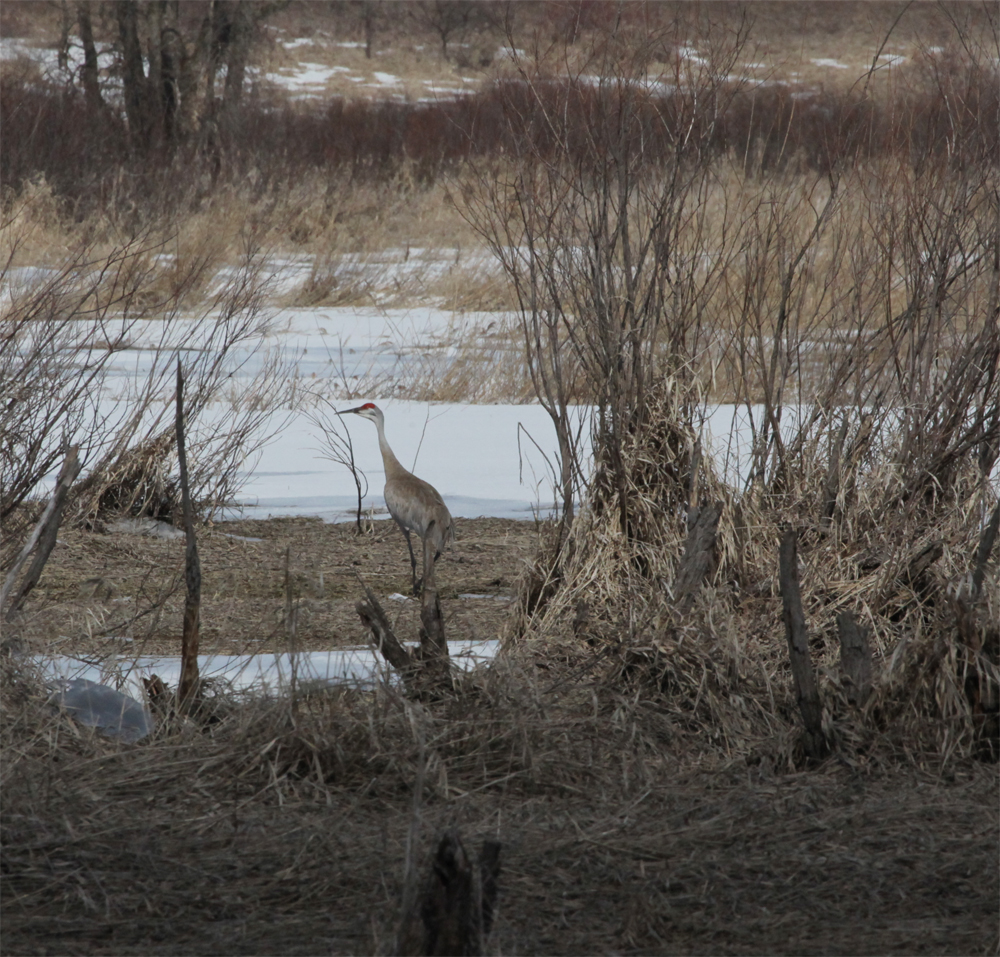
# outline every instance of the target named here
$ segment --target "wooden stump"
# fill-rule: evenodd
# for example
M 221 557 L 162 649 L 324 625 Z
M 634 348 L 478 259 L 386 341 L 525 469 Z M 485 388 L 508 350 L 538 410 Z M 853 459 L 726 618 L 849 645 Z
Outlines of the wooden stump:
M 871 692 L 872 676 L 871 654 L 866 630 L 859 625 L 853 613 L 846 611 L 837 615 L 837 625 L 841 648 L 841 668 L 848 685 L 847 697 L 850 703 L 863 708 Z
M 431 564 L 426 567 L 421 603 L 420 649 L 415 653 L 406 649 L 395 634 L 388 617 L 377 598 L 358 575 L 358 580 L 365 592 L 365 598 L 356 602 L 355 609 L 364 626 L 369 629 L 376 649 L 399 674 L 406 692 L 411 697 L 439 694 L 450 679 L 450 660 L 444 632 L 443 618 Z
M 799 584 L 797 556 L 797 534 L 794 528 L 787 528 L 782 535 L 779 554 L 779 577 L 787 639 L 798 705 L 805 725 L 804 745 L 807 756 L 816 761 L 828 752 L 828 746 L 822 728 L 822 708 L 817 685 L 809 654 L 808 637 Z
M 703 582 L 716 568 L 716 541 L 718 525 L 722 512 L 722 503 L 713 503 L 692 511 L 689 522 L 687 539 L 675 582 L 675 604 L 679 611 L 686 612 L 690 609 Z
M 465 955 L 472 957 L 483 953 L 483 944 L 492 927 L 500 867 L 500 843 L 493 841 L 485 841 L 476 866 L 470 860 L 457 830 L 448 830 L 441 836 L 420 895 L 414 906 L 404 915 L 396 950 L 400 955 Z

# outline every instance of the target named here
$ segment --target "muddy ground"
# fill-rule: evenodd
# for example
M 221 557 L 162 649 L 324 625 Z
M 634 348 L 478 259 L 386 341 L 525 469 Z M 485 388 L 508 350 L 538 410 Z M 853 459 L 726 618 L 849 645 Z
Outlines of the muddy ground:
M 403 600 L 412 593 L 409 557 L 404 537 L 391 520 L 370 522 L 360 535 L 354 524 L 327 524 L 309 517 L 220 523 L 197 529 L 202 572 L 201 645 L 202 653 L 238 654 L 288 649 L 289 636 L 285 626 L 286 576 L 297 611 L 295 637 L 299 650 L 313 651 L 368 643 L 368 638 L 353 607 L 362 593 L 358 574 L 383 602 L 403 637 L 417 638 L 418 602 Z M 106 530 L 63 529 L 40 583 L 27 601 L 23 632 L 31 647 L 39 651 L 88 656 L 108 654 L 179 654 L 184 597 L 184 538 L 168 539 Z M 448 638 L 482 640 L 497 637 L 517 578 L 538 537 L 535 523 L 491 518 L 456 520 L 457 540 L 438 561 L 436 573 Z

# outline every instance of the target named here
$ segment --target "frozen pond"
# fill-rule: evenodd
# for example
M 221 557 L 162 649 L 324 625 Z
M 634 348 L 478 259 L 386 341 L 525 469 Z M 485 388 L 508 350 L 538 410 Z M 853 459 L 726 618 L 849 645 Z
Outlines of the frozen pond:
M 288 691 L 293 680 L 308 687 L 347 685 L 357 687 L 370 687 L 380 680 L 396 681 L 395 673 L 372 648 L 352 647 L 327 651 L 271 654 L 267 653 L 247 655 L 200 655 L 198 659 L 200 678 L 220 683 L 232 690 L 278 694 Z M 91 661 L 63 656 L 37 659 L 46 679 L 82 679 L 116 687 L 140 701 L 146 698 L 140 678 L 156 674 L 172 689 L 180 682 L 180 656 L 119 656 L 98 661 Z M 500 646 L 497 640 L 480 641 L 461 640 L 448 642 L 449 652 L 456 667 L 467 671 L 495 657 Z
M 485 516 L 530 519 L 537 511 L 548 512 L 553 506 L 552 482 L 543 457 L 527 437 L 528 433 L 553 460 L 557 443 L 549 417 L 540 406 L 435 404 L 378 399 L 385 414 L 387 439 L 402 464 L 439 489 L 454 516 L 469 518 Z M 324 457 L 320 430 L 305 414 L 293 415 L 277 437 L 264 449 L 254 469 L 246 474 L 240 497 L 247 517 L 314 515 L 329 521 L 351 520 L 357 508 L 357 492 L 349 468 Z M 367 476 L 368 489 L 362 507 L 380 517 L 387 517 L 382 494 L 384 473 L 374 425 L 356 416 L 345 416 L 341 425 L 350 432 L 357 467 Z M 340 403 L 341 408 L 357 407 L 357 400 Z
M 388 397 L 410 375 L 431 375 L 448 363 L 462 337 L 485 337 L 502 317 L 478 313 L 458 314 L 434 308 L 396 309 L 333 307 L 280 310 L 258 336 L 241 343 L 233 350 L 230 386 L 237 389 L 264 369 L 266 352 L 278 353 L 296 385 L 295 409 L 277 408 L 269 412 L 262 430 L 275 436 L 243 463 L 239 478 L 243 484 L 225 517 L 317 516 L 331 522 L 352 520 L 357 508 L 357 492 L 350 468 L 331 458 L 320 425 L 302 407 L 318 410 L 352 440 L 355 465 L 367 490 L 361 508 L 376 517 L 385 517 L 382 462 L 374 425 L 354 416 L 339 418 L 318 398 L 349 394 L 354 398 L 332 401 L 340 411 L 373 399 L 385 412 L 387 438 L 400 462 L 439 489 L 456 518 L 495 517 L 525 519 L 551 514 L 556 505 L 557 440 L 550 417 L 539 405 L 520 405 L 416 402 Z M 172 413 L 172 353 L 212 352 L 211 324 L 178 318 L 132 323 L 121 335 L 126 345 L 111 356 L 100 404 L 105 423 L 119 422 L 124 404 L 151 375 L 156 377 L 158 393 L 149 410 L 169 420 Z M 720 473 L 735 486 L 745 473 L 751 437 L 746 408 L 719 406 L 705 410 L 701 445 L 713 452 Z M 225 395 L 188 426 L 191 436 L 206 436 L 227 428 Z M 581 458 L 585 472 L 590 458 L 588 428 L 581 429 Z
M 387 438 L 401 464 L 438 488 L 454 516 L 461 518 L 498 517 L 529 519 L 552 512 L 557 502 L 553 467 L 558 463 L 558 445 L 551 419 L 540 405 L 522 405 L 414 402 L 372 394 L 334 403 L 342 411 L 375 400 L 385 412 Z M 498 317 L 479 313 L 457 315 L 435 308 L 389 309 L 333 307 L 283 310 L 272 323 L 267 345 L 280 351 L 304 384 L 327 395 L 331 383 L 351 387 L 373 377 L 391 385 L 394 373 L 404 377 L 417 367 L 427 370 L 447 362 L 456 339 L 470 330 L 487 329 Z M 308 415 L 297 411 L 284 418 L 279 432 L 246 471 L 239 499 L 244 517 L 315 515 L 327 521 L 350 521 L 357 509 L 357 492 L 349 468 L 325 457 L 322 431 Z M 703 445 L 713 450 L 720 470 L 735 484 L 746 468 L 750 438 L 745 409 L 723 405 L 707 411 Z M 352 415 L 339 420 L 353 442 L 355 464 L 368 482 L 361 508 L 383 518 L 387 515 L 382 497 L 384 474 L 374 425 Z M 581 430 L 584 467 L 591 457 L 587 428 Z

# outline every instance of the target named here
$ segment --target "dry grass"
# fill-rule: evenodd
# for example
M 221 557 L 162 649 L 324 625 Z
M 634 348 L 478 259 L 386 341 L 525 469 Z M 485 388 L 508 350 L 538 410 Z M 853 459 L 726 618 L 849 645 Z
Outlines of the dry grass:
M 391 953 L 409 839 L 421 859 L 441 827 L 459 825 L 470 843 L 489 836 L 503 842 L 500 912 L 490 951 L 554 953 L 605 952 L 826 953 L 830 952 L 985 953 L 995 946 L 996 775 L 971 765 L 945 772 L 829 764 L 819 773 L 774 775 L 767 762 L 730 761 L 706 740 L 692 749 L 653 698 L 601 699 L 609 687 L 551 646 L 539 655 L 515 655 L 467 684 L 459 697 L 423 705 L 409 704 L 387 688 L 371 694 L 332 691 L 297 701 L 222 701 L 208 726 L 166 725 L 147 743 L 127 749 L 50 715 L 27 677 L 5 669 L 3 704 L 4 952 L 81 953 Z
M 547 593 L 528 610 L 532 569 L 521 585 L 506 652 L 490 669 L 456 680 L 455 693 L 417 703 L 384 686 L 372 692 L 308 688 L 290 697 L 266 699 L 217 692 L 199 721 L 164 719 L 153 738 L 124 747 L 50 712 L 30 668 L 4 658 L 0 725 L 5 951 L 124 953 L 391 952 L 410 852 L 422 858 L 443 826 L 460 826 L 469 844 L 490 836 L 504 844 L 499 917 L 492 952 L 987 953 L 996 947 L 996 774 L 977 760 L 983 740 L 965 695 L 969 664 L 978 668 L 987 700 L 996 696 L 995 563 L 987 571 L 984 657 L 971 658 L 957 639 L 947 588 L 968 566 L 968 542 L 978 528 L 977 489 L 958 474 L 947 505 L 900 511 L 896 525 L 871 519 L 889 481 L 885 469 L 859 481 L 859 506 L 831 532 L 802 531 L 803 586 L 834 756 L 806 773 L 774 582 L 778 523 L 814 508 L 808 484 L 777 501 L 748 495 L 735 504 L 703 462 L 697 467 L 700 501 L 725 500 L 717 574 L 682 618 L 670 599 L 684 533 L 679 505 L 690 491 L 693 441 L 678 387 L 659 394 L 651 429 L 630 445 L 635 541 L 616 530 L 614 501 L 577 517 Z M 874 631 L 876 689 L 862 712 L 847 702 L 830 634 L 832 615 L 842 607 L 861 608 Z M 212 536 L 202 543 L 207 595 L 225 585 L 264 588 L 250 603 L 282 605 L 280 568 L 242 583 L 231 567 L 237 554 L 253 567 L 282 549 Z M 899 577 L 905 554 L 883 550 L 932 526 L 947 543 L 944 556 L 921 581 Z M 511 568 L 510 544 L 485 531 L 461 537 L 466 559 L 490 549 Z M 330 553 L 345 563 L 354 549 L 370 566 L 376 542 L 342 530 Z M 318 522 L 238 527 L 237 531 L 326 531 Z M 296 583 L 303 594 L 320 586 L 312 566 Z M 385 546 L 396 551 L 397 584 L 405 570 L 397 534 Z M 448 633 L 466 635 L 474 623 L 453 616 Z M 262 635 L 264 623 L 250 616 L 243 628 Z M 80 575 L 93 564 L 81 551 L 74 566 Z M 864 561 L 873 549 L 883 554 L 874 571 Z
M 250 654 L 287 651 L 288 639 L 284 625 L 286 553 L 297 612 L 296 643 L 302 652 L 368 644 L 354 608 L 357 597 L 356 569 L 379 594 L 407 593 L 409 569 L 405 541 L 389 519 L 366 523 L 369 532 L 358 537 L 352 524 L 327 525 L 318 519 L 299 518 L 221 523 L 199 531 L 204 598 L 201 615 L 201 644 L 203 653 Z M 18 637 L 33 654 L 64 653 L 96 660 L 113 659 L 118 655 L 178 654 L 183 604 L 184 541 L 129 534 L 110 523 L 99 532 L 66 527 L 20 622 L 5 627 L 5 638 Z M 531 553 L 536 534 L 530 523 L 498 519 L 458 520 L 459 543 L 440 560 L 440 587 L 447 629 L 459 635 L 483 640 L 494 636 L 501 626 L 507 605 L 498 599 L 510 596 L 523 559 Z M 418 609 L 411 603 L 393 603 L 390 610 L 402 629 L 415 631 Z M 464 600 L 467 594 L 485 597 Z
M 699 455 L 697 421 L 702 400 L 695 384 L 672 378 L 660 381 L 650 403 L 648 424 L 624 443 L 627 503 L 600 454 L 588 490 L 588 504 L 563 541 L 555 536 L 525 573 L 509 635 L 533 648 L 568 642 L 615 691 L 630 687 L 639 699 L 654 694 L 685 740 L 711 741 L 730 755 L 765 752 L 781 767 L 797 766 L 802 760 L 784 723 L 795 715 L 777 579 L 777 542 L 787 523 L 800 530 L 803 599 L 827 705 L 826 728 L 852 761 L 881 751 L 997 759 L 1000 679 L 996 559 L 985 563 L 982 597 L 974 614 L 973 638 L 962 637 L 960 602 L 967 601 L 980 538 L 997 497 L 974 455 L 939 475 L 939 482 L 921 494 L 924 466 L 912 473 L 904 437 L 884 422 L 877 439 L 860 427 L 850 454 L 832 466 L 832 428 L 788 440 L 789 460 L 781 475 L 748 484 L 741 494 L 717 480 L 712 462 Z M 708 584 L 691 609 L 681 610 L 675 592 L 690 506 L 720 502 L 724 509 Z M 851 610 L 868 629 L 876 666 L 874 694 L 862 713 L 848 705 L 842 685 L 836 615 Z M 824 519 L 824 487 L 832 468 L 840 469 L 837 502 Z M 925 566 L 914 564 L 925 550 L 933 556 Z

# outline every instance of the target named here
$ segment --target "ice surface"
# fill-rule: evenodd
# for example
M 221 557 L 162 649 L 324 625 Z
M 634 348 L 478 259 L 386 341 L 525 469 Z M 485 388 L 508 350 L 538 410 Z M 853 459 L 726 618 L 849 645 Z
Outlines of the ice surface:
M 423 403 L 373 397 L 385 413 L 387 438 L 400 462 L 440 490 L 454 517 L 510 517 L 530 519 L 538 509 L 546 513 L 553 507 L 553 485 L 543 457 L 528 438 L 529 434 L 554 462 L 557 445 L 551 419 L 539 405 L 484 405 Z M 351 521 L 357 506 L 356 489 L 348 467 L 324 458 L 323 437 L 317 426 L 305 414 L 295 414 L 263 453 L 253 472 L 247 475 L 240 497 L 245 517 L 316 515 L 328 521 Z M 374 425 L 354 415 L 342 417 L 342 424 L 350 431 L 357 467 L 366 474 L 369 488 L 363 500 L 363 509 L 373 509 L 377 517 L 387 517 L 382 496 L 384 473 Z M 343 402 L 343 410 L 361 405 L 360 399 Z
M 146 698 L 140 678 L 155 673 L 168 687 L 175 688 L 180 678 L 180 656 L 121 656 L 113 663 L 99 666 L 67 657 L 38 658 L 38 663 L 68 710 L 74 710 L 82 723 L 103 728 L 118 722 L 120 726 L 140 726 L 145 717 L 144 709 L 138 702 Z M 368 688 L 381 679 L 395 681 L 395 676 L 380 657 L 370 648 L 356 647 L 296 654 L 202 655 L 198 657 L 199 675 L 204 680 L 220 682 L 235 690 L 251 690 L 277 693 L 288 690 L 294 675 L 296 682 L 310 686 L 349 684 Z M 499 641 L 448 641 L 449 654 L 458 668 L 468 670 L 494 658 L 499 650 Z M 109 681 L 120 682 L 133 697 L 115 691 L 104 683 Z

